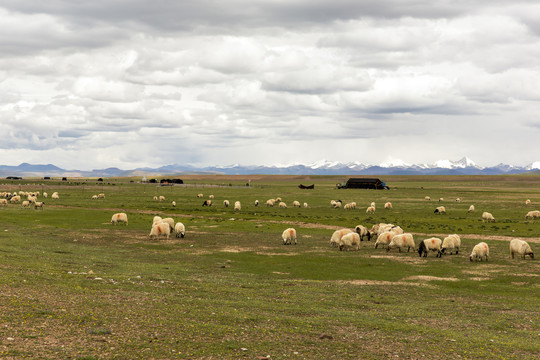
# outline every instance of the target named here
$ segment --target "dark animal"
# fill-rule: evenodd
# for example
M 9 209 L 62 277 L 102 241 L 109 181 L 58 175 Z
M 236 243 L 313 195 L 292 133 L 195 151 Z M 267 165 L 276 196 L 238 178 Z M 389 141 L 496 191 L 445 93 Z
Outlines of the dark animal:
M 298 187 L 301 189 L 314 189 L 314 184 L 306 186 L 301 184 Z

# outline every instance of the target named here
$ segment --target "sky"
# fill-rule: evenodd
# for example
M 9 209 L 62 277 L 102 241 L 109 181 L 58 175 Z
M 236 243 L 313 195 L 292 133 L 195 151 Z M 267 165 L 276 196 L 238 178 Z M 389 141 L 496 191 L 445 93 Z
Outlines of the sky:
M 204 166 L 239 164 L 243 165 L 308 164 L 322 160 L 361 163 L 368 165 L 385 163 L 430 164 L 442 159 L 458 160 L 466 156 L 482 167 L 501 163 L 523 166 L 540 160 L 540 21 L 540 3 L 535 0 L 231 0 L 52 0 L 42 1 L 0 0 L 0 165 L 51 164 L 67 169 L 89 170 L 116 167 L 127 169 L 177 164 Z

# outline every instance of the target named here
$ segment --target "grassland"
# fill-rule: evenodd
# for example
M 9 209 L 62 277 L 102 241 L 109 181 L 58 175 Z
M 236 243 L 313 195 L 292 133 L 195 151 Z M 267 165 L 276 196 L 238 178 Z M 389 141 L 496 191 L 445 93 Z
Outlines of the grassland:
M 185 186 L 161 186 L 137 183 L 138 179 L 112 178 L 100 183 L 91 178 L 66 181 L 21 180 L 15 181 L 0 180 L 0 191 L 59 191 L 60 200 L 45 199 L 45 210 L 24 209 L 17 203 L 0 208 L 0 359 L 465 359 L 536 359 L 540 357 L 540 267 L 537 260 L 510 259 L 507 240 L 516 237 L 527 239 L 538 255 L 540 247 L 540 223 L 524 219 L 527 211 L 540 208 L 540 176 L 391 176 L 383 178 L 392 190 L 386 191 L 334 189 L 345 177 L 315 176 L 184 176 Z M 458 232 L 462 236 L 463 250 L 459 255 L 419 258 L 417 253 L 386 252 L 365 241 L 359 251 L 338 251 L 327 243 L 334 229 L 362 224 L 369 226 L 381 222 L 391 222 L 414 234 L 416 240 Z M 185 239 L 148 240 L 153 215 L 169 216 L 186 224 L 187 232 Z M 489 262 L 470 262 L 468 256 L 473 245 L 485 240 L 492 250 Z M 266 199 L 279 197 L 289 204 L 294 200 L 309 203 L 309 209 L 264 207 Z M 298 229 L 298 245 L 282 246 L 281 233 L 289 225 Z M 350 211 L 330 208 L 330 200 L 355 201 L 359 208 Z M 122 210 L 128 214 L 129 226 L 110 225 L 111 214 Z M 242 211 L 222 207 L 223 199 L 242 202 Z M 497 220 L 494 224 L 481 222 L 481 211 L 491 211 Z M 433 211 L 442 196 L 448 215 L 435 215 Z M 213 207 L 200 206 L 210 193 L 215 196 Z M 367 216 L 364 209 L 374 200 L 378 211 Z M 299 184 L 315 184 L 315 190 L 299 190 Z M 154 194 L 166 196 L 166 202 L 153 201 Z M 106 193 L 105 199 L 91 200 L 93 194 Z M 382 209 L 385 201 L 392 201 L 393 210 Z M 466 212 L 470 204 L 477 206 L 474 213 Z M 254 207 L 255 198 L 263 204 Z

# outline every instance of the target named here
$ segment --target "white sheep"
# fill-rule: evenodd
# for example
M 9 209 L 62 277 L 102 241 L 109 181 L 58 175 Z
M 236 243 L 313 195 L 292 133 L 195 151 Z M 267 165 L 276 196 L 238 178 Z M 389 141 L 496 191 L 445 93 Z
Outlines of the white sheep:
M 165 201 L 166 200 L 165 196 L 159 196 L 159 201 L 162 202 L 160 201 Z
M 444 200 L 445 199 L 441 197 L 440 199 L 439 197 L 439 202 L 443 202 Z
M 364 237 L 367 237 L 367 240 L 370 241 L 371 239 L 371 234 L 370 232 L 365 226 L 361 225 L 357 225 L 355 228 L 355 232 L 359 234 L 360 238 L 360 241 L 363 241 Z
M 525 217 L 527 219 L 533 219 L 540 218 L 540 211 L 536 210 L 533 210 L 528 212 Z
M 301 206 L 300 202 L 295 200 L 294 202 L 293 200 L 292 206 L 295 207 L 301 207 Z
M 175 225 L 174 229 L 176 238 L 184 238 L 185 236 L 185 227 L 183 223 L 179 222 L 178 221 Z
M 523 260 L 528 254 L 533 260 L 534 258 L 534 254 L 530 246 L 526 241 L 518 239 L 513 239 L 512 241 L 511 239 L 509 246 L 512 259 L 514 259 L 514 255 L 516 254 L 520 256 L 521 256 Z
M 170 228 L 169 224 L 161 222 L 152 226 L 151 231 L 149 235 L 150 239 L 154 239 L 153 238 L 157 239 L 161 236 L 165 236 L 168 240 L 169 239 L 170 233 Z
M 209 199 L 214 199 L 214 195 L 210 194 L 212 195 L 209 195 Z
M 287 208 L 287 204 L 285 202 L 281 201 L 280 203 L 279 201 L 279 207 L 282 208 Z
M 444 238 L 441 249 L 442 254 L 445 254 L 448 249 L 450 255 L 451 255 L 454 250 L 456 255 L 457 253 L 458 255 L 461 244 L 461 240 L 458 234 L 453 234 Z
M 158 201 L 158 197 L 157 196 L 153 196 L 153 200 L 156 201 Z
M 163 223 L 167 223 L 170 227 L 170 230 L 173 230 L 175 226 L 175 223 L 173 219 L 169 217 L 167 218 L 163 218 L 162 221 Z
M 444 206 L 440 206 L 436 208 L 434 212 L 436 214 L 446 214 L 446 211 Z
M 172 207 L 176 207 L 176 201 L 172 201 L 171 203 Z
M 59 199 L 59 195 L 58 192 L 54 192 L 51 196 L 52 199 Z
M 229 200 L 224 200 L 223 204 L 225 208 L 226 207 L 229 207 L 230 204 Z
M 366 213 L 374 213 L 375 211 L 375 207 L 371 206 L 370 206 L 366 209 Z
M 469 213 L 472 212 L 476 211 L 475 210 L 475 206 L 474 205 L 470 205 L 469 209 L 468 210 Z
M 234 205 L 234 210 L 240 211 L 241 209 L 241 203 L 240 201 L 236 201 Z
M 43 197 L 47 198 L 48 197 L 48 193 L 46 192 L 44 192 L 43 195 Z
M 34 209 L 39 209 L 43 210 L 43 208 L 44 202 L 41 202 L 38 201 L 34 202 Z M 127 222 L 126 220 L 126 224 L 127 226 Z
M 269 207 L 273 207 L 275 204 L 275 199 L 268 199 L 266 202 L 266 206 Z
M 381 233 L 378 237 L 375 243 L 375 248 L 378 248 L 379 245 L 383 246 L 388 246 L 390 243 L 393 237 L 397 235 L 395 232 L 391 231 L 388 231 Z
M 104 199 L 105 198 L 105 194 L 103 193 L 99 193 L 98 196 L 99 199 Z
M 392 209 L 393 207 L 391 202 L 386 202 L 384 206 L 385 209 Z
M 482 221 L 485 222 L 495 222 L 495 219 L 491 213 L 487 212 L 483 212 L 482 217 Z
M 8 202 L 7 199 L 0 199 L 0 205 L 3 206 L 7 206 Z
M 126 213 L 115 213 L 113 216 L 112 214 L 111 223 L 115 225 L 119 223 L 125 223 L 125 225 L 128 225 L 128 218 Z
M 202 198 L 204 195 L 202 193 L 198 193 L 200 194 L 197 194 L 197 198 Z
M 254 205 L 255 206 L 257 207 L 259 204 L 259 200 L 255 200 Z
M 531 200 L 529 199 L 528 198 L 525 202 L 525 205 L 530 205 L 531 204 Z
M 360 248 L 360 238 L 359 234 L 355 232 L 351 232 L 342 236 L 340 240 L 338 240 L 339 251 L 340 250 L 341 251 L 345 248 L 354 248 L 357 250 L 361 249 Z
M 336 230 L 332 235 L 330 240 L 330 244 L 332 247 L 338 245 L 340 239 L 345 235 L 354 231 L 350 229 L 339 229 L 341 230 Z
M 432 200 L 431 199 L 429 196 L 425 196 L 425 200 L 428 201 Z
M 162 222 L 163 218 L 162 220 L 162 217 L 156 215 L 156 216 L 153 217 L 152 223 L 155 224 L 161 222 Z
M 441 257 L 442 255 L 441 251 L 442 241 L 441 239 L 434 237 L 423 240 L 419 243 L 418 250 L 419 256 L 422 257 L 422 255 L 427 258 L 428 251 L 438 252 L 437 253 L 436 257 Z
M 296 230 L 293 228 L 287 228 L 287 229 L 283 231 L 282 236 L 283 244 L 286 245 L 290 244 L 289 245 L 294 243 L 296 246 L 297 241 Z
M 304 202 L 303 205 L 304 208 L 308 208 L 309 206 L 307 202 Z
M 98 196 L 97 195 L 94 195 L 90 198 L 94 200 L 98 199 Z
M 11 196 L 10 203 L 16 203 L 21 202 L 21 197 L 20 195 L 17 195 L 12 197 Z
M 388 245 L 387 250 L 388 252 L 392 249 L 397 247 L 400 253 L 402 249 L 408 248 L 407 249 L 407 253 L 412 248 L 414 252 L 415 250 L 415 244 L 413 236 L 411 233 L 402 233 L 404 234 L 399 234 L 394 236 Z
M 342 206 L 342 202 L 341 200 L 337 200 L 336 202 L 335 200 L 333 207 L 336 208 L 341 208 Z
M 22 207 L 29 207 L 30 205 L 30 201 L 26 200 L 22 202 Z
M 484 257 L 485 257 L 486 261 L 488 261 L 489 253 L 489 249 L 488 245 L 484 242 L 481 242 L 474 246 L 474 247 L 471 253 L 470 258 L 471 263 L 472 261 L 480 259 L 481 262 Z

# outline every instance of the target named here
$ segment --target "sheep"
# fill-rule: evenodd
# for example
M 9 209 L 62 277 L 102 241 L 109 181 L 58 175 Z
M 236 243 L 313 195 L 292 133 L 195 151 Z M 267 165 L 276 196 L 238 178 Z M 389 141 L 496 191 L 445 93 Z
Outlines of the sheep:
M 240 211 L 241 209 L 241 203 L 240 201 L 236 201 L 234 205 L 234 210 Z
M 275 202 L 279 203 L 280 201 L 281 203 L 282 199 L 281 197 L 277 197 L 275 200 Z
M 364 237 L 367 237 L 367 240 L 370 241 L 371 239 L 371 235 L 370 231 L 364 226 L 362 225 L 358 225 L 355 227 L 355 231 L 359 234 L 360 238 L 360 241 L 363 241 Z
M 202 206 L 207 206 L 211 207 L 212 205 L 212 200 L 205 200 L 202 204 Z
M 166 236 L 167 239 L 169 239 L 170 233 L 170 228 L 169 224 L 161 222 L 156 224 L 152 226 L 149 236 L 150 239 L 156 238 L 157 239 L 161 236 Z
M 210 194 L 212 195 L 209 195 L 209 199 L 214 199 L 214 195 Z
M 424 196 L 426 197 L 424 198 L 426 201 L 430 201 L 432 199 L 428 196 Z
M 444 199 L 442 196 L 440 199 L 439 197 L 439 202 L 443 202 L 444 200 Z
M 385 209 L 392 209 L 393 207 L 391 202 L 386 202 L 384 206 Z
M 0 199 L 0 205 L 3 206 L 7 206 L 8 202 L 7 199 Z
M 153 224 L 157 223 L 162 222 L 163 218 L 162 220 L 162 217 L 156 215 L 156 216 L 153 217 L 153 221 L 152 222 Z
M 332 247 L 338 245 L 340 239 L 345 235 L 354 231 L 350 229 L 339 229 L 341 230 L 336 230 L 332 235 L 330 240 L 330 244 Z
M 336 202 L 336 200 L 331 200 L 330 203 L 331 207 L 335 208 Z
M 34 209 L 39 209 L 43 210 L 43 208 L 44 202 L 40 202 L 36 201 L 35 203 L 34 201 Z M 126 224 L 127 226 L 127 221 Z
M 165 201 L 166 200 L 165 196 L 159 196 L 159 201 L 162 202 L 160 201 Z
M 158 201 L 158 197 L 156 196 L 154 196 L 153 199 L 154 201 Z
M 351 203 L 346 203 L 348 204 L 345 204 L 343 208 L 345 209 L 343 210 L 348 210 L 353 209 L 353 207 Z
M 387 247 L 387 251 L 389 251 L 393 248 L 397 247 L 400 253 L 402 248 L 407 248 L 407 253 L 412 248 L 414 252 L 415 250 L 415 244 L 413 236 L 411 233 L 406 233 L 402 234 L 399 234 L 394 236 L 390 242 Z
M 26 200 L 22 202 L 22 207 L 29 207 L 30 205 L 30 201 Z
M 294 202 L 293 200 L 292 206 L 295 207 L 301 207 L 300 202 L 295 200 Z
M 198 193 L 200 194 L 197 194 L 197 198 L 202 198 L 204 195 L 202 193 Z
M 282 208 L 287 208 L 287 204 L 285 202 L 281 201 L 280 203 L 279 201 L 279 207 Z
M 440 206 L 436 208 L 434 212 L 436 214 L 446 214 L 446 211 L 444 206 Z
M 460 202 L 461 200 L 459 197 L 455 199 L 456 202 Z
M 296 230 L 293 228 L 287 228 L 287 229 L 283 231 L 282 236 L 283 244 L 286 245 L 290 245 L 294 242 L 295 246 L 297 242 Z
M 351 232 L 351 233 L 346 234 L 343 236 L 341 238 L 338 242 L 339 250 L 341 251 L 345 248 L 353 248 L 353 247 L 357 250 L 361 249 L 360 248 L 360 238 L 359 234 L 355 232 Z
M 342 202 L 341 200 L 337 200 L 336 202 L 335 200 L 333 207 L 336 208 L 341 208 L 342 206 Z
M 98 196 L 99 199 L 104 199 L 105 198 L 105 194 L 103 193 L 99 193 Z
M 226 207 L 229 207 L 230 204 L 229 200 L 224 200 L 223 204 L 225 208 Z
M 255 200 L 254 205 L 255 206 L 257 207 L 259 204 L 259 200 Z
M 113 216 L 112 214 L 111 223 L 115 225 L 119 223 L 125 223 L 126 227 L 128 224 L 128 218 L 126 213 L 115 213 Z
M 172 207 L 176 207 L 176 202 L 174 201 L 171 202 Z
M 266 206 L 269 207 L 273 207 L 275 204 L 275 199 L 268 199 L 266 202 Z
M 420 257 L 425 256 L 423 257 L 427 257 L 428 251 L 436 251 L 437 253 L 436 257 L 441 257 L 442 255 L 441 250 L 442 240 L 438 238 L 434 237 L 423 240 L 419 243 L 418 252 Z
M 98 196 L 96 195 L 94 195 L 90 198 L 93 200 L 99 199 L 98 198 Z
M 54 192 L 51 196 L 52 199 L 59 199 L 59 195 L 58 192 Z
M 474 205 L 470 205 L 469 209 L 468 210 L 469 213 L 472 212 L 476 211 L 475 210 L 475 206 Z
M 175 223 L 173 219 L 169 217 L 167 218 L 162 219 L 163 224 L 164 223 L 166 223 L 170 226 L 170 230 L 173 230 L 175 226 Z
M 491 213 L 487 212 L 483 212 L 482 217 L 482 221 L 485 222 L 495 222 L 495 219 Z
M 487 262 L 488 260 L 489 252 L 489 248 L 487 244 L 485 242 L 481 242 L 474 246 L 474 247 L 469 258 L 471 262 L 480 259 L 481 262 L 483 258 L 484 257 Z
M 527 219 L 533 219 L 540 218 L 540 211 L 536 210 L 533 210 L 528 212 L 525 217 Z
M 10 203 L 17 203 L 21 201 L 21 197 L 20 195 L 17 195 L 12 197 L 11 196 Z
M 184 238 L 185 236 L 185 227 L 183 223 L 179 222 L 177 222 L 174 227 L 175 234 L 176 238 Z
M 375 211 L 375 207 L 371 206 L 369 206 L 366 210 L 366 214 L 369 213 L 374 213 Z
M 449 254 L 452 254 L 452 251 L 455 250 L 455 254 L 458 255 L 461 244 L 461 240 L 458 234 L 453 234 L 444 238 L 441 249 L 442 254 L 444 255 L 445 254 L 447 250 L 449 250 Z
M 388 246 L 391 241 L 393 237 L 397 235 L 395 232 L 391 231 L 388 231 L 381 233 L 378 237 L 375 243 L 375 248 L 378 248 L 379 245 L 386 246 Z
M 531 204 L 531 200 L 529 199 L 528 198 L 525 202 L 525 205 L 530 205 Z
M 514 259 L 514 254 L 520 255 L 524 260 L 527 255 L 529 255 L 533 260 L 534 258 L 534 254 L 531 248 L 527 242 L 519 239 L 513 239 L 512 241 L 511 239 L 509 246 L 512 259 Z
M 304 202 L 303 205 L 304 208 L 308 208 L 309 206 L 307 202 Z
M 43 197 L 47 198 L 48 197 L 48 193 L 46 192 L 44 192 L 43 195 Z

